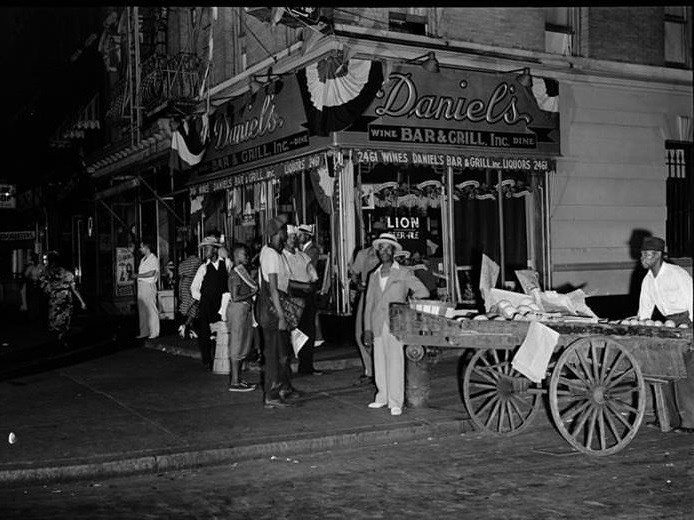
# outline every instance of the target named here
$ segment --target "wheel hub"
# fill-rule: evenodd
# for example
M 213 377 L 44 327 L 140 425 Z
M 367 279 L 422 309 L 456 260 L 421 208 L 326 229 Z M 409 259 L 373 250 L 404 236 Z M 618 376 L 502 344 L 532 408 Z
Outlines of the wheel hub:
M 605 387 L 601 386 L 597 386 L 592 389 L 592 394 L 593 400 L 597 403 L 602 405 L 606 402 Z

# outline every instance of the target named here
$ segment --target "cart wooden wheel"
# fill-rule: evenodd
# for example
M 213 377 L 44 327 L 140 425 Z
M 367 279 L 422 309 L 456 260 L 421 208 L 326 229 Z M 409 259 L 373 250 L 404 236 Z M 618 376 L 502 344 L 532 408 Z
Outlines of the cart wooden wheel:
M 645 382 L 637 361 L 629 351 L 617 342 L 607 337 L 589 337 L 579 339 L 566 348 L 559 358 L 552 374 L 549 387 L 549 404 L 554 421 L 561 435 L 576 449 L 586 454 L 598 456 L 610 455 L 619 451 L 629 444 L 636 434 L 645 414 L 646 396 Z
M 463 380 L 463 397 L 465 406 L 474 424 L 482 430 L 498 435 L 511 436 L 519 433 L 528 427 L 541 405 L 542 389 L 511 367 L 512 351 L 504 349 L 484 349 L 476 352 L 465 369 Z

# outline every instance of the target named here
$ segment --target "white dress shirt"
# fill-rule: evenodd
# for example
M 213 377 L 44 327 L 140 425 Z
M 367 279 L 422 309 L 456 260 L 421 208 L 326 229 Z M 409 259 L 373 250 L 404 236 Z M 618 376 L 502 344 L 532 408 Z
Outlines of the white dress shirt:
M 278 289 L 283 292 L 287 292 L 289 283 L 290 273 L 286 258 L 267 244 L 261 249 L 260 256 L 260 271 L 264 280 L 269 283 L 269 274 L 277 274 Z
M 686 270 L 679 266 L 663 262 L 657 276 L 654 277 L 650 269 L 643 279 L 641 289 L 638 316 L 640 320 L 650 319 L 655 306 L 665 316 L 687 311 L 690 319 L 693 319 L 693 311 L 692 278 Z
M 218 270 L 221 259 L 219 257 L 213 262 L 207 258 L 206 262 L 200 265 L 196 273 L 191 285 L 191 294 L 194 299 L 199 301 L 201 298 L 201 288 L 204 277 L 206 273 L 207 265 L 211 263 L 216 270 Z M 226 261 L 225 264 L 226 267 Z
M 138 282 L 154 284 L 157 282 L 159 274 L 160 268 L 158 259 L 154 253 L 149 253 L 148 255 L 142 258 L 139 264 L 138 270 L 138 274 L 146 273 L 150 271 L 155 271 L 154 275 L 149 277 L 138 277 Z
M 379 284 L 381 291 L 384 291 L 387 284 L 387 283 L 389 276 L 382 277 L 381 275 L 381 271 L 382 265 L 377 268 L 376 273 L 378 276 Z M 393 262 L 391 268 L 392 269 L 399 269 L 400 267 L 398 263 L 394 261 Z

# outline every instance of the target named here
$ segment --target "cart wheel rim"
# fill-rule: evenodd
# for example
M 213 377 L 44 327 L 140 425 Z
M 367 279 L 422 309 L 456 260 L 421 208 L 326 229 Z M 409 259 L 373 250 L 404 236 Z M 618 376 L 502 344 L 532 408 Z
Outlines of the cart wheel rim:
M 498 435 L 509 436 L 518 434 L 529 426 L 541 405 L 540 388 L 511 367 L 512 352 L 508 350 L 484 349 L 476 352 L 466 367 L 463 378 L 463 397 L 465 406 L 472 421 L 481 430 Z
M 559 358 L 552 373 L 549 388 L 549 404 L 554 423 L 565 440 L 579 451 L 590 455 L 603 456 L 615 453 L 627 446 L 635 436 L 644 417 L 646 401 L 645 382 L 636 358 L 624 347 L 610 338 L 597 336 L 579 339 L 566 348 Z

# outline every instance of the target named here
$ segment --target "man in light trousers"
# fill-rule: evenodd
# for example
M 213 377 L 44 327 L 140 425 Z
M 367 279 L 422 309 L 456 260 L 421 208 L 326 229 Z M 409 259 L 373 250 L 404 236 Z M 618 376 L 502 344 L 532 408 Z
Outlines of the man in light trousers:
M 158 259 L 151 249 L 151 243 L 147 241 L 142 241 L 140 245 L 140 253 L 143 255 L 139 265 L 138 272 L 135 276 L 137 280 L 137 298 L 139 321 L 139 332 L 138 339 L 146 338 L 151 339 L 158 338 L 160 331 L 160 327 L 159 314 L 157 306 L 157 283 L 159 276 L 160 268 Z

